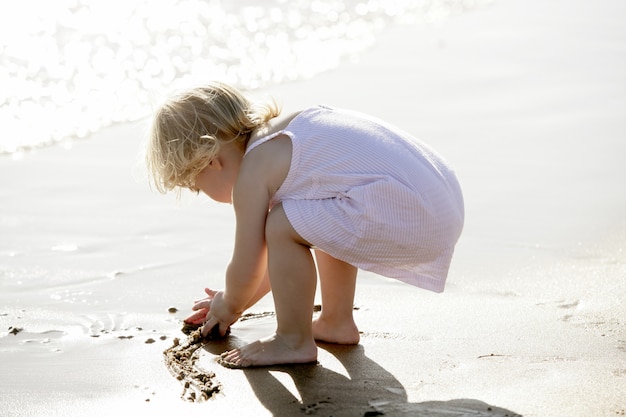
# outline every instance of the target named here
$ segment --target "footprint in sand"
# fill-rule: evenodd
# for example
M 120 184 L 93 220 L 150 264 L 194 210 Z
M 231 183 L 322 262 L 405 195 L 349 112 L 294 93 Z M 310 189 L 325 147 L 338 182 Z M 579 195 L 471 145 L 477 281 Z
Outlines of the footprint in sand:
M 7 344 L 12 343 L 34 345 L 40 345 L 46 349 L 55 352 L 61 351 L 55 342 L 67 334 L 64 331 L 56 330 L 48 330 L 41 332 L 32 332 L 18 326 L 10 326 L 5 337 Z
M 580 304 L 580 300 L 575 300 L 571 302 L 563 302 L 557 306 L 560 308 L 563 309 L 571 309 L 575 308 Z
M 146 344 L 152 344 L 161 341 L 167 340 L 168 336 L 158 332 L 154 328 L 152 331 L 146 330 L 142 327 L 131 323 L 126 315 L 120 314 L 110 314 L 104 313 L 102 314 L 95 314 L 83 316 L 80 324 L 84 331 L 89 337 L 98 339 L 105 338 L 116 338 L 120 340 L 139 340 Z
M 562 310 L 568 310 L 572 311 L 576 309 L 580 304 L 580 300 L 575 299 L 573 300 L 562 300 L 550 302 L 543 302 L 535 304 L 538 306 L 555 307 Z M 566 322 L 571 321 L 574 317 L 574 313 L 567 313 L 560 318 L 561 321 Z

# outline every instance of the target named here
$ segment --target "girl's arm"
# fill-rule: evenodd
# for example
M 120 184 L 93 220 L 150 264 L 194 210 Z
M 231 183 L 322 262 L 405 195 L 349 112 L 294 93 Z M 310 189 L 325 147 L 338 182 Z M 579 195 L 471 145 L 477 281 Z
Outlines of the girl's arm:
M 256 171 L 254 164 L 242 164 L 236 185 L 233 191 L 233 205 L 235 210 L 236 224 L 235 245 L 231 261 L 226 272 L 226 282 L 223 299 L 232 312 L 241 313 L 251 304 L 259 299 L 252 301 L 260 287 L 267 270 L 267 253 L 265 241 L 265 223 L 268 211 L 270 196 L 267 188 L 260 179 L 258 175 L 252 173 Z
M 269 280 L 269 275 L 267 269 L 262 280 L 257 288 L 255 293 L 249 301 L 244 310 L 248 309 L 257 303 L 257 302 L 271 291 L 271 288 Z
M 289 171 L 291 160 L 292 145 L 289 136 L 280 135 L 251 151 L 242 161 L 233 193 L 233 202 L 236 218 L 236 231 L 234 252 L 226 273 L 226 287 L 224 293 L 224 301 L 234 311 L 240 313 L 259 299 L 269 291 L 269 279 L 264 279 L 267 269 L 267 251 L 265 239 L 265 226 L 271 198 L 282 184 Z
M 235 245 L 232 258 L 226 272 L 225 287 L 224 291 L 216 291 L 211 301 L 196 303 L 194 310 L 203 307 L 208 309 L 206 321 L 201 330 L 203 336 L 209 333 L 215 326 L 219 324 L 219 333 L 224 336 L 228 329 L 241 315 L 257 294 L 267 269 L 265 237 L 265 220 L 268 212 L 269 202 L 269 196 L 258 183 L 253 187 L 253 181 L 248 179 L 245 172 L 240 172 L 233 194 L 233 204 L 235 208 L 236 224 Z
M 291 139 L 284 135 L 280 135 L 250 152 L 242 161 L 234 188 L 232 198 L 236 219 L 235 245 L 231 261 L 226 272 L 225 292 L 217 292 L 211 302 L 206 322 L 202 330 L 204 335 L 215 325 L 220 323 L 220 333 L 224 334 L 227 328 L 236 321 L 246 308 L 253 304 L 269 291 L 269 279 L 265 279 L 267 271 L 267 249 L 265 239 L 265 227 L 270 199 L 283 182 L 289 170 L 291 159 Z

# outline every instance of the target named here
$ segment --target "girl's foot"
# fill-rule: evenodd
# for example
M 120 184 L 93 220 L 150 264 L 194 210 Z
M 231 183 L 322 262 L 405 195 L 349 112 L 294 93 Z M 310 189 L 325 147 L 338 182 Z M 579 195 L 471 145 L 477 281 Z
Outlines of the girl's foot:
M 359 330 L 353 320 L 347 320 L 335 323 L 325 319 L 321 316 L 313 320 L 312 325 L 313 333 L 315 340 L 328 343 L 342 344 L 351 345 L 358 344 L 360 340 Z
M 267 338 L 259 340 L 244 346 L 224 353 L 220 356 L 219 363 L 226 367 L 233 368 L 240 368 L 286 364 L 294 364 L 311 363 L 317 361 L 317 347 L 313 339 L 298 345 L 291 344 L 287 339 L 277 334 L 275 334 Z

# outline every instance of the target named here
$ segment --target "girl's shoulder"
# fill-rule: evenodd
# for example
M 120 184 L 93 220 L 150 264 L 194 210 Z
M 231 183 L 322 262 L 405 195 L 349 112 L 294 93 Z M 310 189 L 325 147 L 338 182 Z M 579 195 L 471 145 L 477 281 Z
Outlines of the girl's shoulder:
M 251 136 L 248 142 L 247 148 L 250 149 L 253 144 L 264 139 L 268 137 L 274 136 L 285 129 L 291 122 L 295 118 L 302 112 L 300 111 L 296 111 L 285 115 L 281 115 L 274 118 L 269 121 L 254 131 Z
M 238 183 L 251 184 L 266 189 L 271 197 L 280 187 L 287 176 L 291 165 L 292 149 L 292 145 L 290 137 L 285 134 L 281 134 L 281 129 L 277 129 L 276 131 L 267 136 L 260 137 L 257 141 L 249 144 L 240 166 Z
M 315 105 L 296 111 L 291 112 L 284 115 L 277 116 L 255 130 L 251 135 L 246 146 L 246 154 L 255 148 L 273 139 L 282 133 L 293 134 L 296 127 L 290 128 L 293 124 L 301 124 L 314 119 L 316 120 L 320 112 L 335 112 L 337 109 L 324 105 Z

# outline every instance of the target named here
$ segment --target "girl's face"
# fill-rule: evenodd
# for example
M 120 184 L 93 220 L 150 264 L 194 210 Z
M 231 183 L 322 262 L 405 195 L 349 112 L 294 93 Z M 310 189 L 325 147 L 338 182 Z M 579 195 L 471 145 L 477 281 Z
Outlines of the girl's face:
M 226 145 L 212 161 L 199 173 L 195 179 L 194 189 L 203 192 L 212 199 L 218 202 L 228 203 L 232 203 L 232 192 L 239 170 L 240 165 L 243 158 L 243 151 L 235 145 L 231 143 Z
M 223 170 L 214 168 L 215 160 L 210 162 L 208 166 L 203 169 L 198 175 L 195 180 L 194 190 L 201 191 L 212 199 L 218 202 L 228 203 L 232 203 L 232 189 L 234 185 L 234 181 L 231 182 L 228 177 L 224 175 Z

